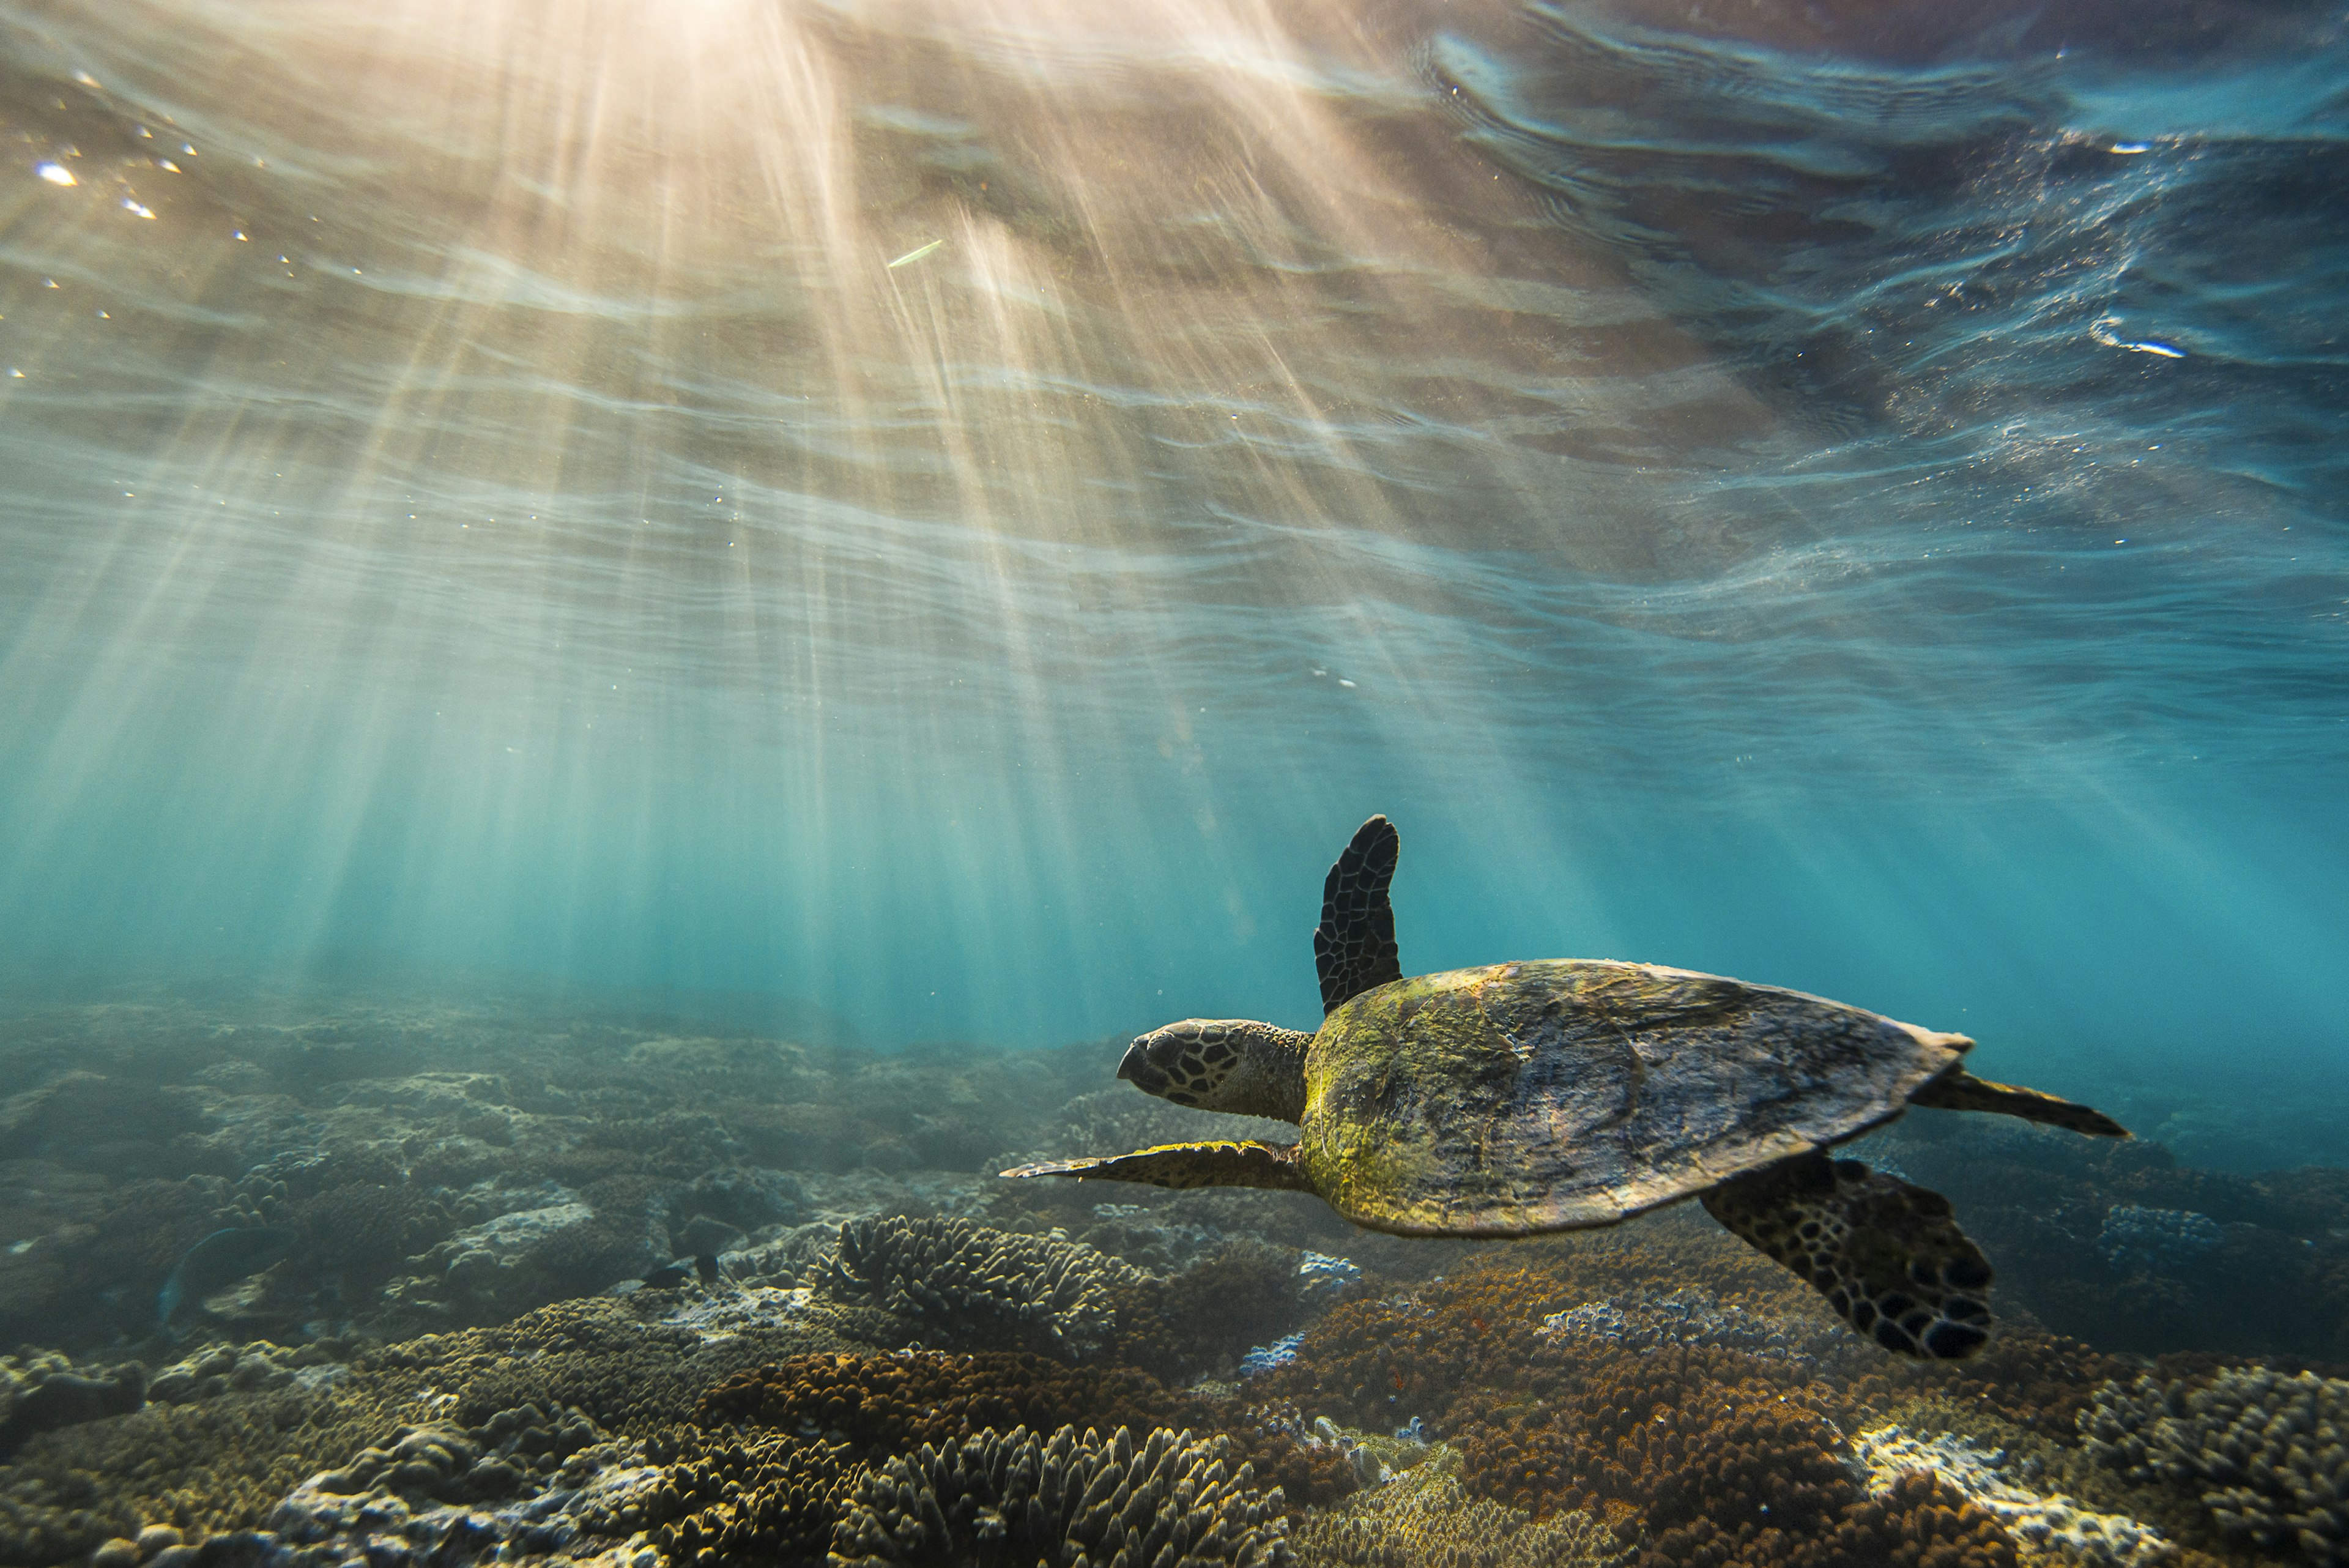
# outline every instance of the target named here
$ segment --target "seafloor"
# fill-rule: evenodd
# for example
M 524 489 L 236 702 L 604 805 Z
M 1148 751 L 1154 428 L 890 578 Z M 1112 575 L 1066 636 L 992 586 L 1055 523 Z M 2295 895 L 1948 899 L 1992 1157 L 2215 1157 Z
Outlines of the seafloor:
M 565 1559 L 624 1563 L 1379 1564 L 1381 1568 L 2012 1567 L 2023 1563 L 2349 1563 L 2349 1170 L 2238 1175 L 2184 1164 L 2156 1137 L 2115 1146 L 1986 1118 L 1917 1111 L 1861 1152 L 1947 1194 L 2001 1272 L 1993 1345 L 1962 1366 L 1903 1364 L 1848 1334 L 1808 1288 L 1684 1207 L 1614 1231 L 1495 1245 L 1404 1241 L 1356 1231 L 1305 1196 L 999 1180 L 1003 1165 L 1236 1128 L 1112 1083 L 1117 1041 L 1047 1051 L 875 1053 L 536 1001 L 178 992 L 92 1005 L 13 1008 L 0 1023 L 0 1547 L 9 1564 L 438 1564 Z

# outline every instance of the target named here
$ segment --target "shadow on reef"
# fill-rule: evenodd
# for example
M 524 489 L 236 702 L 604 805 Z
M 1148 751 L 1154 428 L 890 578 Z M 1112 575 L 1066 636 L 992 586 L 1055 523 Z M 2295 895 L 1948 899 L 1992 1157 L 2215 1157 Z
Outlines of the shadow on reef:
M 1868 1141 L 1865 1157 L 1947 1192 L 2000 1270 L 1997 1337 L 1974 1362 L 1919 1366 L 1853 1337 L 1804 1284 L 1686 1209 L 1614 1231 L 1503 1243 L 1410 1241 L 1355 1231 L 1301 1194 L 999 1182 L 1003 1165 L 1217 1133 L 1233 1124 L 1105 1085 L 1122 1040 L 1048 1052 L 874 1054 L 545 1009 L 259 997 L 47 1010 L 0 1026 L 0 1341 L 23 1347 L 0 1360 L 0 1562 L 129 1568 L 392 1568 L 565 1558 L 656 1564 L 1112 1563 L 1437 1568 L 1878 1568 L 2349 1563 L 2349 1173 L 2249 1176 L 2189 1168 L 2150 1142 L 2106 1147 L 1920 1111 Z

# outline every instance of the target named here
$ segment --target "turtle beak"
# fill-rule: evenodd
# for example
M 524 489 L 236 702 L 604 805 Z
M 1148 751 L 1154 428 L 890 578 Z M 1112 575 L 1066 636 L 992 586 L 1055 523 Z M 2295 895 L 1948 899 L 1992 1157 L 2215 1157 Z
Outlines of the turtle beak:
M 1124 1053 L 1116 1075 L 1119 1079 L 1133 1083 L 1148 1094 L 1158 1094 L 1169 1085 L 1170 1080 L 1165 1073 L 1149 1061 L 1145 1048 L 1153 1037 L 1145 1034 L 1134 1040 Z

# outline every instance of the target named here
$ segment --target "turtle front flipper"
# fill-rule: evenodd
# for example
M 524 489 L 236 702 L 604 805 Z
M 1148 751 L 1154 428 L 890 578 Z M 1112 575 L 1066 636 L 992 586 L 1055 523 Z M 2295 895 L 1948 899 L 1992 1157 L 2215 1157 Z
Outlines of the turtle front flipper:
M 1257 1141 L 1216 1140 L 1158 1146 L 1123 1155 L 1045 1162 L 1010 1168 L 999 1173 L 1007 1178 L 1056 1176 L 1121 1180 L 1178 1189 L 1219 1186 L 1312 1191 L 1295 1145 L 1275 1145 Z
M 1399 855 L 1399 834 L 1386 816 L 1376 815 L 1362 824 L 1326 876 L 1322 916 L 1314 936 L 1317 968 L 1326 1016 L 1358 994 L 1402 978 L 1389 891 Z
M 1814 1284 L 1854 1327 L 1896 1353 L 1925 1359 L 1961 1359 L 1975 1354 L 1988 1339 L 1990 1315 L 1985 1298 L 1993 1272 L 1982 1253 L 1956 1225 L 1946 1199 L 1850 1160 L 1814 1152 L 1725 1182 L 1701 1196 L 1707 1211 L 1738 1236 Z

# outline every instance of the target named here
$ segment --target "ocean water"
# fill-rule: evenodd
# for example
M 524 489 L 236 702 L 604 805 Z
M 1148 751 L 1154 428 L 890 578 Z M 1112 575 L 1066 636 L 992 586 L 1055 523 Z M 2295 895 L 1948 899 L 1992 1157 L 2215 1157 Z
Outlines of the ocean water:
M 2226 1355 L 2289 1373 L 2349 1364 L 2348 1272 L 2349 611 L 2349 14 L 2334 4 L 1819 5 L 1253 0 L 0 0 L 0 1180 L 9 1193 L 0 1341 L 155 1374 L 203 1344 L 352 1346 L 494 1326 L 653 1273 L 672 1256 L 756 1254 L 724 1286 L 824 1293 L 810 1236 L 897 1212 L 1078 1239 L 1168 1281 L 1243 1239 L 1433 1291 L 1465 1253 L 1386 1241 L 1290 1200 L 1112 1190 L 1108 1213 L 990 1187 L 999 1158 L 1111 1151 L 1084 1138 L 1195 1135 L 1111 1075 L 1126 1037 L 1183 1015 L 1316 1020 L 1310 937 L 1330 859 L 1373 812 L 1402 834 L 1394 903 L 1404 972 L 1557 955 L 1647 960 L 1796 988 L 1977 1039 L 1976 1070 L 2100 1104 L 2146 1134 L 2127 1158 L 1909 1121 L 1886 1159 L 1976 1212 L 2023 1314 L 2099 1355 Z M 96 1504 L 0 1462 L 11 1552 L 60 1562 L 162 1514 L 82 1459 Z M 284 1231 L 293 1257 L 199 1282 L 234 1295 L 157 1320 L 158 1292 L 213 1227 Z M 636 1229 L 460 1299 L 440 1289 L 466 1246 L 506 1270 L 546 1227 L 591 1212 Z M 218 1475 L 174 1493 L 190 1539 L 272 1517 Z M 1313 1331 L 1299 1307 L 1251 1340 L 1148 1363 L 1170 1381 L 1235 1376 L 1240 1353 Z M 405 1193 L 380 1258 L 320 1249 L 360 1223 L 328 1198 Z M 1547 1517 L 1568 1491 L 1511 1490 L 1465 1435 L 1467 1491 Z M 2292 1545 L 2161 1517 L 2193 1550 L 2292 1561 Z M 1670 1248 L 1608 1285 L 1661 1301 Z M 554 1393 L 629 1442 L 660 1426 Z M 1429 1395 L 1438 1438 L 1486 1428 Z M 851 1323 L 820 1345 L 912 1344 Z M 1671 1557 L 1660 1512 L 1624 1539 Z

